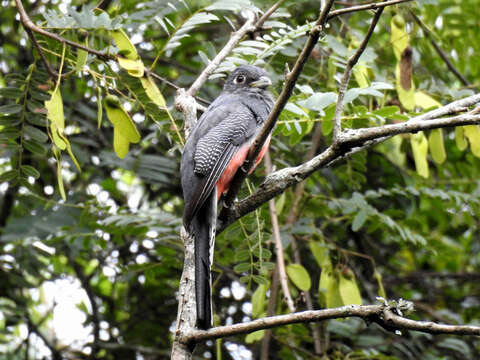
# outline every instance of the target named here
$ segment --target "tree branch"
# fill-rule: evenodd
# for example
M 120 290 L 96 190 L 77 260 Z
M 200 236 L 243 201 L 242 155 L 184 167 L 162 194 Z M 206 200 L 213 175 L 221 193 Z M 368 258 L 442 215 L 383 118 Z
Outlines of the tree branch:
M 351 75 L 353 68 L 358 61 L 360 57 L 365 50 L 381 15 L 385 7 L 380 7 L 375 13 L 368 30 L 362 42 L 356 52 L 348 59 L 347 64 L 339 87 L 338 100 L 337 98 L 336 108 L 333 120 L 333 142 L 336 142 L 341 132 L 341 114 L 343 106 L 343 102 L 346 91 Z
M 389 1 L 381 2 L 365 4 L 337 10 L 332 11 L 328 16 L 327 22 L 328 21 L 335 17 L 349 13 L 368 10 L 373 10 L 382 8 L 407 2 L 415 1 L 417 0 L 391 0 Z
M 338 15 L 350 12 L 371 9 L 383 9 L 384 7 L 410 1 L 412 0 L 394 0 L 381 3 L 375 3 L 339 10 L 332 16 L 334 12 L 330 13 L 334 0 L 328 0 L 314 26 L 310 31 L 308 39 L 291 72 L 287 74 L 283 88 L 273 107 L 273 108 L 262 129 L 256 138 L 242 167 L 242 171 L 238 171 L 232 181 L 229 190 L 224 199 L 224 206 L 218 218 L 219 230 L 223 229 L 226 225 L 232 222 L 232 218 L 236 219 L 235 213 L 238 212 L 233 205 L 236 196 L 250 169 L 259 153 L 266 139 L 275 125 L 281 112 L 291 96 L 295 85 L 303 69 L 304 65 L 309 57 L 320 36 L 326 21 Z
M 220 221 L 228 221 L 227 219 L 231 217 L 231 208 L 235 198 L 250 169 L 254 163 L 253 159 L 257 157 L 262 147 L 277 121 L 279 116 L 292 94 L 296 83 L 302 71 L 304 66 L 321 35 L 334 0 L 328 0 L 313 28 L 311 29 L 307 40 L 292 70 L 286 76 L 285 83 L 280 94 L 275 103 L 263 127 L 255 139 L 247 157 L 242 167 L 243 171 L 237 171 L 230 185 L 230 188 L 224 199 L 225 206 L 222 210 L 219 217 Z
M 267 201 L 283 192 L 289 187 L 298 184 L 320 168 L 328 166 L 335 162 L 372 145 L 386 140 L 395 135 L 405 133 L 414 133 L 425 130 L 476 124 L 480 124 L 480 115 L 472 112 L 447 118 L 441 116 L 467 111 L 469 107 L 480 102 L 480 93 L 454 102 L 413 118 L 406 122 L 375 127 L 358 129 L 348 129 L 340 135 L 337 142 L 331 145 L 320 154 L 308 161 L 296 167 L 285 168 L 268 175 L 255 193 L 240 201 L 230 210 L 232 214 L 228 219 L 219 224 L 216 232 L 219 233 L 237 219 L 256 209 Z
M 188 234 L 186 230 L 182 227 L 180 235 L 185 247 L 184 256 L 184 265 L 179 286 L 178 301 L 178 308 L 176 326 L 171 355 L 171 360 L 186 360 L 192 358 L 193 347 L 189 344 L 183 343 L 179 340 L 186 334 L 195 328 L 196 316 L 195 282 L 194 247 L 194 238 Z
M 196 330 L 184 336 L 181 341 L 185 344 L 202 341 L 209 339 L 221 338 L 248 333 L 255 331 L 291 324 L 324 321 L 323 320 L 355 317 L 362 318 L 370 322 L 374 322 L 386 329 L 390 331 L 401 330 L 411 330 L 434 334 L 474 335 L 475 336 L 480 336 L 480 327 L 478 326 L 441 324 L 429 321 L 417 321 L 406 318 L 396 314 L 397 310 L 393 307 L 383 304 L 381 305 L 350 305 L 336 308 L 299 312 L 291 314 L 268 317 L 247 322 L 226 326 L 215 327 L 208 330 Z

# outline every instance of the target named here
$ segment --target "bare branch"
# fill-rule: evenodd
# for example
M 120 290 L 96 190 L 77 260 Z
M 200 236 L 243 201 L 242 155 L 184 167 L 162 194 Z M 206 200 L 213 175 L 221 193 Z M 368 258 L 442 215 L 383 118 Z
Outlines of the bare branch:
M 336 104 L 336 108 L 333 120 L 334 127 L 333 128 L 333 142 L 336 142 L 341 132 L 341 114 L 343 106 L 343 102 L 346 91 L 351 75 L 353 68 L 358 61 L 360 57 L 365 50 L 381 15 L 385 7 L 381 7 L 376 11 L 368 30 L 362 42 L 356 52 L 348 59 L 347 63 L 339 88 L 338 99 Z
M 406 122 L 362 129 L 348 129 L 339 136 L 338 141 L 327 148 L 320 154 L 308 161 L 298 166 L 281 169 L 267 176 L 255 193 L 235 204 L 230 217 L 218 225 L 217 233 L 219 233 L 235 220 L 254 210 L 272 198 L 284 192 L 287 188 L 297 184 L 319 169 L 330 165 L 336 161 L 387 139 L 397 134 L 406 133 L 415 133 L 419 131 L 433 129 L 476 124 L 480 124 L 480 115 L 473 112 L 442 119 L 442 116 L 464 112 L 471 106 L 480 102 L 480 93 L 472 96 L 456 101 L 439 108 L 413 118 Z
M 275 242 L 275 247 L 277 259 L 277 263 L 276 270 L 278 271 L 279 277 L 280 282 L 285 300 L 290 311 L 293 312 L 295 311 L 295 306 L 290 293 L 288 286 L 288 280 L 285 269 L 285 263 L 283 253 L 283 246 L 280 234 L 280 230 L 279 225 L 274 199 L 269 200 L 269 209 L 271 220 L 273 237 Z M 272 165 L 270 157 L 268 151 L 265 157 L 265 161 L 267 172 L 269 174 L 272 170 Z
M 349 13 L 368 10 L 373 10 L 382 8 L 407 2 L 415 1 L 417 0 L 389 0 L 391 1 L 380 2 L 354 6 L 348 8 L 336 10 L 332 11 L 328 16 L 327 22 L 328 21 L 335 17 Z
M 315 322 L 333 319 L 355 317 L 362 318 L 375 323 L 390 331 L 399 330 L 413 330 L 427 333 L 436 334 L 473 335 L 480 336 L 480 327 L 478 326 L 441 324 L 428 321 L 415 321 L 395 314 L 395 309 L 385 305 L 350 305 L 342 307 L 310 311 L 299 312 L 291 314 L 274 316 L 237 324 L 212 328 L 208 330 L 196 330 L 182 338 L 181 341 L 186 344 L 211 339 L 219 338 L 248 333 L 259 330 L 271 328 L 289 324 Z
M 187 344 L 179 341 L 185 334 L 195 328 L 196 317 L 195 284 L 194 247 L 194 238 L 188 234 L 182 226 L 180 235 L 185 247 L 184 258 L 184 265 L 179 287 L 178 300 L 178 308 L 176 326 L 171 355 L 171 360 L 184 360 L 191 359 L 193 349 Z

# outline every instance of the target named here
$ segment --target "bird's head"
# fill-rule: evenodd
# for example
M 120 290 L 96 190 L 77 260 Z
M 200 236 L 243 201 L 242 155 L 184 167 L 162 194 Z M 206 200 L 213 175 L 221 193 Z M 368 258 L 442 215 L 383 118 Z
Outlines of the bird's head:
M 250 65 L 242 65 L 233 70 L 228 77 L 225 83 L 224 87 L 224 91 L 231 92 L 235 92 L 241 90 L 251 91 L 255 93 L 265 91 L 269 85 L 273 84 L 272 83 L 266 71 L 258 67 Z

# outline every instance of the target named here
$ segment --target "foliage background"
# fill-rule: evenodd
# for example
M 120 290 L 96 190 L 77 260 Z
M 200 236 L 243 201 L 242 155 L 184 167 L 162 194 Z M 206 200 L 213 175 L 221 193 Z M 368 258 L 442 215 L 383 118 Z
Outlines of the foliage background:
M 177 304 L 175 298 L 182 266 L 182 245 L 179 240 L 182 206 L 178 167 L 182 147 L 168 112 L 152 103 L 139 82 L 112 61 L 105 62 L 89 54 L 85 66 L 77 70 L 79 52 L 67 47 L 63 71 L 74 71 L 60 83 L 66 122 L 65 133 L 82 170 L 78 171 L 65 150 L 58 159 L 54 152 L 44 106 L 53 83 L 19 22 L 13 1 L 3 1 L 0 16 L 0 205 L 0 359 L 76 358 L 125 359 L 168 358 Z M 417 173 L 409 136 L 402 136 L 310 176 L 301 198 L 298 221 L 281 227 L 289 272 L 290 288 L 299 311 L 306 308 L 302 289 L 311 291 L 314 308 L 340 305 L 355 297 L 356 286 L 341 286 L 354 278 L 364 303 L 374 303 L 378 294 L 415 301 L 417 310 L 411 317 L 451 323 L 478 323 L 480 312 L 479 284 L 479 160 L 474 154 L 480 140 L 472 136 L 466 149 L 455 130 L 443 130 L 443 141 L 448 158 L 440 165 L 424 152 L 430 170 L 427 179 Z M 395 68 L 397 61 L 391 43 L 391 18 L 397 14 L 405 20 L 413 53 L 413 80 L 415 87 L 443 104 L 473 93 L 478 82 L 479 25 L 476 0 L 430 0 L 386 9 L 350 84 L 352 90 L 344 112 L 344 127 L 360 127 L 405 120 L 408 113 L 397 98 Z M 115 52 L 111 29 L 125 28 L 146 67 L 156 60 L 154 72 L 179 86 L 187 88 L 228 39 L 231 24 L 237 28 L 244 22 L 239 11 L 246 7 L 265 10 L 272 4 L 262 1 L 181 2 L 183 1 L 112 1 L 105 12 L 93 11 L 94 3 L 33 1 L 23 4 L 33 20 L 74 41 L 83 42 L 86 29 L 89 47 Z M 318 123 L 322 132 L 320 149 L 330 142 L 336 87 L 346 61 L 364 35 L 372 14 L 361 12 L 335 19 L 308 63 L 286 111 L 282 115 L 270 148 L 274 166 L 278 168 L 299 164 L 311 146 L 311 137 Z M 325 355 L 315 355 L 310 326 L 301 324 L 275 329 L 270 347 L 270 358 L 393 359 L 476 359 L 480 351 L 478 340 L 466 337 L 435 336 L 413 332 L 397 335 L 353 319 L 329 322 L 319 327 Z M 266 314 L 267 294 L 275 259 L 268 208 L 264 206 L 226 229 L 217 239 L 214 294 L 218 324 L 233 323 Z M 285 62 L 292 63 L 303 45 L 309 22 L 317 18 L 320 5 L 318 1 L 286 1 L 267 25 L 272 28 L 245 40 L 197 95 L 211 101 L 221 89 L 221 73 L 244 61 L 262 63 L 274 80 L 273 92 L 280 91 Z M 113 126 L 102 113 L 99 129 L 97 99 L 109 93 L 118 95 L 135 122 L 142 138 L 122 160 L 113 152 Z M 72 343 L 53 324 L 69 315 L 58 311 L 59 283 L 83 289 L 75 303 L 84 316 L 86 335 Z M 198 345 L 199 357 L 222 353 L 225 358 L 260 358 L 262 333 Z M 466 88 L 446 67 L 412 16 L 412 12 L 430 29 L 459 71 L 474 84 Z M 53 68 L 59 69 L 62 47 L 58 42 L 37 36 Z M 275 200 L 280 224 L 284 224 L 294 201 L 292 189 Z M 172 107 L 176 89 L 157 81 L 175 122 L 181 127 L 180 116 Z M 266 175 L 263 166 L 251 177 L 241 196 L 246 195 Z M 296 261 L 290 245 L 295 240 L 307 275 L 291 266 Z M 328 292 L 319 290 L 320 277 L 328 272 L 331 278 Z M 68 200 L 61 199 L 58 182 L 59 165 Z M 288 312 L 280 294 L 274 308 L 277 314 Z M 337 9 L 347 5 L 338 0 Z M 410 114 L 423 110 L 417 106 Z

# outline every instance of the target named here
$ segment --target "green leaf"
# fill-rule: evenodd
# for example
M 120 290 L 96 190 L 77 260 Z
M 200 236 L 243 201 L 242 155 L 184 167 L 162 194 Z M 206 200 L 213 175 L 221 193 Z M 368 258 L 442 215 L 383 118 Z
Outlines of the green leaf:
M 378 294 L 380 297 L 387 298 L 387 296 L 384 288 L 381 274 L 376 270 L 375 270 L 374 274 L 374 278 L 376 279 L 378 287 Z
M 439 165 L 443 163 L 446 159 L 446 154 L 444 146 L 443 132 L 441 128 L 435 129 L 430 131 L 428 142 L 431 155 L 434 161 Z
M 310 241 L 309 244 L 310 250 L 312 253 L 317 263 L 320 267 L 322 267 L 325 260 L 326 259 L 328 259 L 328 250 L 325 245 L 326 244 L 316 241 Z
M 20 168 L 22 172 L 23 173 L 28 176 L 31 176 L 37 179 L 40 177 L 40 172 L 36 169 L 33 167 L 29 165 L 22 165 Z
M 97 86 L 97 125 L 98 129 L 100 129 L 102 121 L 103 115 L 102 96 L 101 86 Z
M 414 157 L 416 168 L 417 173 L 424 178 L 428 178 L 429 174 L 429 169 L 427 160 L 428 146 L 428 142 L 423 132 L 418 132 L 420 133 L 410 135 L 410 140 Z
M 285 204 L 286 196 L 285 192 L 283 192 L 280 196 L 279 195 L 275 201 L 275 209 L 278 216 L 280 216 L 283 210 Z
M 393 46 L 394 54 L 399 61 L 403 52 L 409 45 L 409 36 L 406 30 L 405 21 L 402 16 L 397 14 L 392 18 L 391 23 L 391 36 L 390 40 Z
M 367 212 L 363 207 L 356 215 L 353 220 L 351 227 L 352 227 L 352 231 L 356 232 L 357 231 L 362 227 L 365 222 L 367 218 Z
M 84 50 L 80 49 L 77 49 L 77 57 L 75 66 L 75 70 L 78 72 L 80 72 L 86 64 L 88 56 L 88 52 Z M 85 39 L 84 45 L 88 47 L 88 35 Z
M 315 93 L 305 100 L 297 101 L 298 104 L 307 108 L 311 110 L 318 111 L 322 110 L 331 104 L 335 103 L 337 100 L 337 94 L 330 92 L 325 93 Z
M 455 138 L 456 146 L 457 146 L 459 150 L 463 151 L 468 147 L 468 143 L 464 135 L 464 130 L 462 126 L 459 126 L 455 127 Z
M 255 247 L 257 248 L 253 249 L 253 253 L 258 259 L 262 258 L 263 259 L 268 260 L 271 258 L 272 254 L 270 250 L 266 248 L 261 247 L 261 252 L 259 247 Z
M 20 138 L 20 132 L 17 128 L 13 127 L 6 127 L 0 130 L 0 141 L 5 141 L 17 139 L 19 136 Z
M 126 70 L 131 76 L 140 78 L 144 76 L 144 71 L 145 71 L 143 62 L 139 59 L 136 59 L 124 58 L 120 56 L 117 56 L 117 60 L 120 66 L 121 67 Z
M 331 308 L 338 307 L 343 305 L 343 301 L 340 294 L 338 284 L 338 276 L 332 268 L 331 262 L 329 265 L 322 268 L 319 284 L 319 298 L 321 305 L 327 308 Z
M 22 106 L 18 104 L 10 104 L 6 105 L 0 106 L 0 114 L 5 115 L 9 115 L 16 114 L 22 111 Z
M 442 104 L 424 92 L 419 90 L 420 91 L 416 91 L 414 96 L 415 98 L 415 104 L 420 107 L 424 109 L 436 108 L 442 106 Z
M 41 144 L 35 140 L 31 139 L 27 140 L 25 140 L 23 141 L 23 145 L 26 149 L 35 154 L 44 155 L 45 155 L 47 151 L 45 147 Z
M 266 285 L 268 284 L 268 280 L 263 276 L 259 275 L 253 275 L 252 277 L 255 282 L 260 285 Z
M 469 141 L 470 145 L 470 148 L 474 156 L 479 157 L 480 157 L 480 130 L 478 126 L 479 125 L 468 125 L 463 127 L 465 136 L 466 136 Z
M 260 340 L 264 337 L 265 331 L 266 330 L 259 330 L 257 331 L 256 331 L 246 335 L 245 340 L 246 343 L 249 344 L 253 343 Z
M 235 261 L 239 262 L 241 261 L 245 261 L 249 259 L 250 257 L 250 250 L 246 249 L 242 249 L 244 250 L 239 250 L 235 252 Z
M 0 177 L 0 183 L 6 182 L 15 179 L 19 176 L 19 171 L 16 169 L 12 169 L 1 174 Z
M 348 272 L 342 271 L 340 274 L 339 283 L 338 285 L 340 294 L 344 305 L 362 305 L 362 300 L 361 295 L 357 284 L 355 278 L 354 273 L 350 270 L 346 271 Z
M 63 134 L 65 127 L 65 123 L 63 105 L 62 97 L 58 86 L 51 94 L 51 99 L 45 102 L 45 107 L 47 110 L 47 116 L 50 121 L 50 128 L 53 142 L 59 149 L 64 150 L 66 149 L 67 145 L 60 135 Z
M 128 153 L 129 151 L 130 141 L 121 134 L 119 130 L 114 130 L 114 137 L 113 142 L 114 150 L 118 157 L 123 159 Z M 107 112 L 108 114 L 108 109 Z
M 365 62 L 363 61 L 359 61 L 355 67 L 353 69 L 353 74 L 357 83 L 360 88 L 364 88 L 369 86 L 369 82 L 368 69 Z
M 0 97 L 7 98 L 12 98 L 14 99 L 22 97 L 24 94 L 23 90 L 13 87 L 2 87 L 4 88 L 0 88 Z
M 53 146 L 53 152 L 56 159 L 57 165 L 57 181 L 59 189 L 60 194 L 63 200 L 66 200 L 66 194 L 64 186 L 62 172 L 61 159 L 61 155 L 60 151 L 57 147 Z
M 24 128 L 25 133 L 37 141 L 42 143 L 47 141 L 48 139 L 48 135 L 42 131 L 34 127 L 29 125 L 25 125 Z
M 115 96 L 109 95 L 105 98 L 104 103 L 108 118 L 114 127 L 114 149 L 118 157 L 124 158 L 128 152 L 130 143 L 138 143 L 140 140 L 140 135 L 133 121 L 125 110 L 120 105 L 120 100 Z
M 269 286 L 267 282 L 267 284 L 262 284 L 257 287 L 252 296 L 252 317 L 255 318 L 259 317 L 262 312 L 264 312 L 266 293 L 268 289 Z
M 333 119 L 335 112 L 335 106 L 333 103 L 332 105 L 326 108 L 325 111 L 325 115 L 322 120 L 322 133 L 326 136 L 330 134 L 332 132 L 333 128 Z
M 143 87 L 144 88 L 147 95 L 150 99 L 153 102 L 161 108 L 163 109 L 167 109 L 166 101 L 158 88 L 153 80 L 150 76 L 146 76 L 148 77 L 143 77 L 140 79 Z
M 286 267 L 286 271 L 289 278 L 294 283 L 296 287 L 303 291 L 308 291 L 311 286 L 311 280 L 309 274 L 303 266 L 299 264 L 291 264 Z
M 250 270 L 251 264 L 249 263 L 239 263 L 241 264 L 237 264 L 234 268 L 234 271 L 237 273 L 242 273 Z
M 120 53 L 128 59 L 134 60 L 138 59 L 138 55 L 137 51 L 135 47 L 126 34 L 123 29 L 119 29 L 111 32 L 111 34 L 116 44 L 120 51 Z
M 372 113 L 383 117 L 389 117 L 399 112 L 399 110 L 400 110 L 398 106 L 387 106 L 376 110 Z

